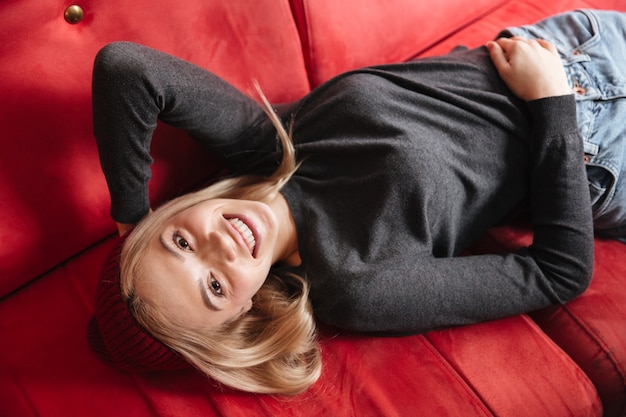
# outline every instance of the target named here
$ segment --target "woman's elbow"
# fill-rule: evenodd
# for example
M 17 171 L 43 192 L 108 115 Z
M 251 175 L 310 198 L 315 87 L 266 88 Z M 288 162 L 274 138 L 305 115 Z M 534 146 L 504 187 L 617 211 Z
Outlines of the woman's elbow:
M 587 254 L 579 254 L 576 259 L 572 259 L 567 262 L 567 267 L 563 268 L 560 273 L 553 274 L 553 280 L 556 284 L 559 300 L 563 303 L 570 301 L 582 295 L 589 287 L 592 281 L 594 265 L 593 254 L 593 249 Z

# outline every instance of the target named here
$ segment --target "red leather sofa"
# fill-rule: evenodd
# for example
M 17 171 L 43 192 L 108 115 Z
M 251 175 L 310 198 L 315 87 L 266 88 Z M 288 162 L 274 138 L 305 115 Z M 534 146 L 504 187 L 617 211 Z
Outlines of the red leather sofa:
M 0 417 L 145 416 L 512 416 L 618 416 L 626 414 L 626 244 L 596 238 L 596 265 L 592 286 L 582 297 L 564 306 L 492 322 L 412 336 L 388 338 L 322 331 L 324 367 L 321 379 L 306 393 L 290 398 L 246 394 L 221 388 L 193 370 L 139 375 L 123 373 L 103 362 L 87 347 L 86 327 L 93 310 L 98 272 L 115 239 L 114 225 L 108 217 L 109 201 L 92 134 L 90 84 L 92 62 L 97 50 L 110 41 L 131 40 L 169 52 L 208 68 L 245 91 L 253 92 L 253 81 L 257 79 L 273 102 L 293 101 L 337 73 L 360 66 L 384 63 L 443 53 L 460 44 L 473 48 L 492 38 L 503 26 L 529 23 L 558 12 L 579 7 L 626 10 L 625 0 L 230 0 L 79 0 L 75 5 L 57 0 L 3 0 L 0 4 L 0 368 Z M 181 132 L 162 124 L 156 132 L 153 148 L 155 162 L 151 191 L 154 202 L 162 201 L 214 175 L 219 167 Z M 471 251 L 503 251 L 529 242 L 530 233 L 523 225 L 512 224 L 490 230 Z

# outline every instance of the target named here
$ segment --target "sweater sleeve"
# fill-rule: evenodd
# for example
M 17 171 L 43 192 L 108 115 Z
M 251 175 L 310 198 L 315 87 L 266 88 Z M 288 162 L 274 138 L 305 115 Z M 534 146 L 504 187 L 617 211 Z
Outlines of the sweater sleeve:
M 556 300 L 561 303 L 572 298 L 586 288 L 590 281 L 593 267 L 593 224 L 588 184 L 583 161 L 584 154 L 582 140 L 579 134 L 576 118 L 575 99 L 570 95 L 535 101 L 529 105 L 534 125 L 533 131 L 535 140 L 532 144 L 531 189 L 531 216 L 534 235 L 533 243 L 529 249 L 529 255 L 548 278 L 566 290 L 564 299 Z
M 94 131 L 103 171 L 107 181 L 111 198 L 111 217 L 119 223 L 135 223 L 149 211 L 148 184 L 151 174 L 150 144 L 153 132 L 159 120 L 185 131 L 218 157 L 238 159 L 234 155 L 243 155 L 243 161 L 256 150 L 267 152 L 275 150 L 275 144 L 261 139 L 268 136 L 251 134 L 265 118 L 264 112 L 259 105 L 226 82 L 202 68 L 158 51 L 140 45 L 124 42 L 118 42 L 106 46 L 98 53 L 94 65 L 92 84 L 93 117 Z
M 339 327 L 362 331 L 405 333 L 423 332 L 442 327 L 467 324 L 519 314 L 570 300 L 583 292 L 590 283 L 593 264 L 593 235 L 591 211 L 583 161 L 582 140 L 577 130 L 575 102 L 571 95 L 544 99 L 528 103 L 533 122 L 531 142 L 530 193 L 531 218 L 534 235 L 532 245 L 515 253 L 437 258 L 427 254 L 416 254 L 408 263 L 393 257 L 376 265 L 367 265 L 341 280 L 327 281 L 323 292 L 316 294 L 317 313 L 321 319 Z M 398 248 L 406 253 L 408 248 Z

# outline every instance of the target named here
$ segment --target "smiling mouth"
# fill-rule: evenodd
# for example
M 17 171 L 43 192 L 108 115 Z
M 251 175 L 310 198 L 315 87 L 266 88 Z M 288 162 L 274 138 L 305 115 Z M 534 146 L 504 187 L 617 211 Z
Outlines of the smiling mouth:
M 247 224 L 237 217 L 227 219 L 228 221 L 237 231 L 240 234 L 247 246 L 250 251 L 251 255 L 255 256 L 254 255 L 256 247 L 256 239 L 254 234 L 251 229 Z

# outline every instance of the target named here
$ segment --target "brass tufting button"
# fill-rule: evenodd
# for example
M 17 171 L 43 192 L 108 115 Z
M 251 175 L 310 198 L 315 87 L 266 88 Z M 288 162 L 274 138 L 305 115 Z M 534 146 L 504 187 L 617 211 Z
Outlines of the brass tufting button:
M 67 7 L 64 13 L 64 18 L 67 23 L 74 24 L 78 23 L 83 19 L 84 15 L 84 11 L 80 6 L 76 5 L 72 5 Z

